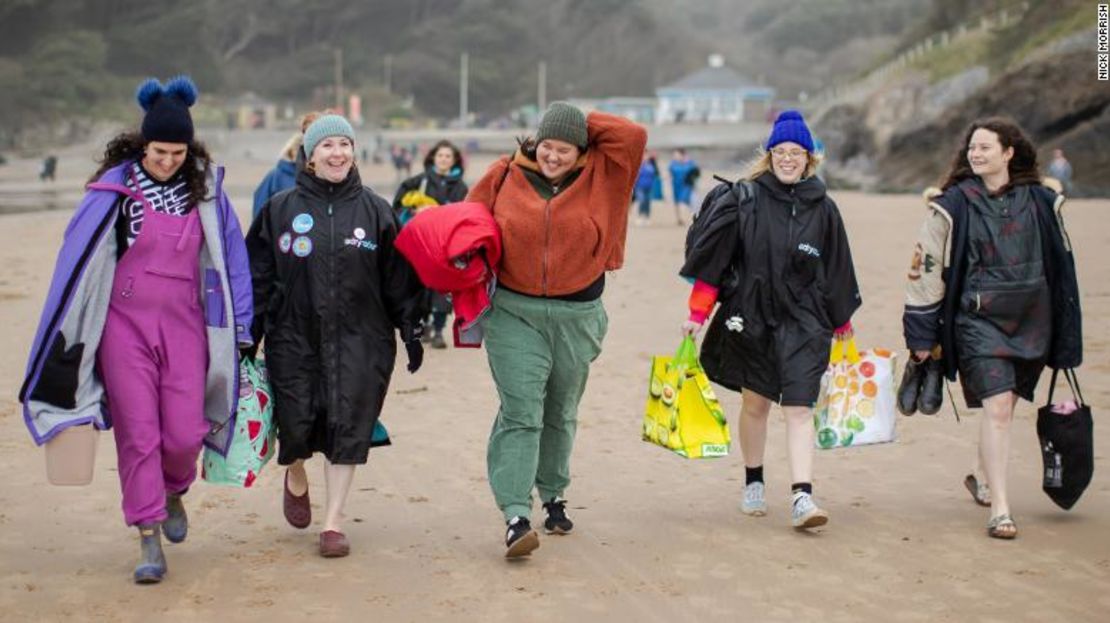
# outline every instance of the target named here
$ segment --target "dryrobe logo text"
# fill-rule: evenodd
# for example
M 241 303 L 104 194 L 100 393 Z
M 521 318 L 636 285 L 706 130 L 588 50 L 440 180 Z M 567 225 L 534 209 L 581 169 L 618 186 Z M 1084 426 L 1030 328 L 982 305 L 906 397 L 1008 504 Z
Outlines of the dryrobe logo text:
M 1110 5 L 1103 3 L 1099 3 L 1097 9 L 1096 39 L 1097 45 L 1096 65 L 1097 67 L 1097 80 L 1104 81 L 1110 80 Z

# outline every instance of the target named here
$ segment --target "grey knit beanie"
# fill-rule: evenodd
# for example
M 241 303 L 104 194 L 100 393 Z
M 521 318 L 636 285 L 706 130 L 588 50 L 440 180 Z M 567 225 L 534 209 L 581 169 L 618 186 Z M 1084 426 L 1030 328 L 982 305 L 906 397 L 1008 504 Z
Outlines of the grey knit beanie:
M 537 143 L 547 139 L 561 140 L 583 149 L 587 146 L 588 140 L 586 117 L 580 109 L 566 102 L 556 101 L 549 105 L 542 118 L 536 136 Z
M 352 126 L 343 116 L 331 114 L 321 116 L 311 123 L 305 131 L 303 145 L 306 158 L 311 159 L 313 151 L 317 144 L 324 139 L 331 136 L 341 136 L 349 138 L 354 144 L 355 134 Z

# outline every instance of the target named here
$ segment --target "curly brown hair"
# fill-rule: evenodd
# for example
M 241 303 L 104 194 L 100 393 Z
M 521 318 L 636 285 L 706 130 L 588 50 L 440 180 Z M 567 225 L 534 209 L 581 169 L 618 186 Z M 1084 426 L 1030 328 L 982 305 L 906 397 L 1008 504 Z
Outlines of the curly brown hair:
M 207 149 L 202 142 L 194 140 L 188 144 L 186 156 L 181 168 L 189 194 L 196 204 L 211 198 L 207 184 L 207 179 L 213 161 Z M 108 170 L 125 162 L 142 160 L 148 141 L 137 131 L 126 131 L 110 140 L 99 163 L 99 167 L 89 180 L 90 183 L 96 181 Z
M 945 190 L 965 179 L 975 177 L 967 158 L 967 151 L 973 133 L 979 129 L 986 129 L 997 135 L 1003 149 L 1013 148 L 1013 156 L 1008 164 L 1009 182 L 994 194 L 1001 195 L 1014 186 L 1026 184 L 1040 184 L 1042 179 L 1038 169 L 1036 150 L 1016 121 L 1005 117 L 990 117 L 973 121 L 968 128 L 953 158 L 949 171 L 942 181 L 941 188 Z

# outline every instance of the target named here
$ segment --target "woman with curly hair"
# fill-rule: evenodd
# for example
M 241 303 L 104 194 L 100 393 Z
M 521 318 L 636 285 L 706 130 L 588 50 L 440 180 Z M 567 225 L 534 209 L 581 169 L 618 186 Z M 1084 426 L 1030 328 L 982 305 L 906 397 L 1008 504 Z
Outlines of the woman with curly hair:
M 196 101 L 196 88 L 188 78 L 178 77 L 163 85 L 152 78 L 139 87 L 138 100 L 145 112 L 140 132 L 123 132 L 108 144 L 101 165 L 68 227 L 20 393 L 26 420 L 37 443 L 44 443 L 69 427 L 84 425 L 114 429 L 125 523 L 140 529 L 141 558 L 134 571 L 135 583 L 159 583 L 167 570 L 159 536 L 181 543 L 186 537 L 188 524 L 182 498 L 196 477 L 197 458 L 204 443 L 226 453 L 237 406 L 238 347 L 250 344 L 249 324 L 252 317 L 250 273 L 240 225 L 222 188 L 223 168 L 213 167 L 206 148 L 195 140 L 189 107 Z
M 927 193 L 929 213 L 920 231 L 909 275 L 903 324 L 906 341 L 913 360 L 939 359 L 949 380 L 959 376 L 968 407 L 985 409 L 980 428 L 978 472 L 964 479 L 976 502 L 991 508 L 987 531 L 990 537 L 1013 540 L 1018 532 L 1009 507 L 1006 474 L 1014 409 L 1019 397 L 1030 401 L 1045 364 L 1056 369 L 1077 367 L 1082 359 L 1078 290 L 1070 244 L 1059 213 L 1064 197 L 1040 183 L 1035 149 L 1015 122 L 1004 118 L 991 118 L 974 121 L 963 136 L 940 190 Z

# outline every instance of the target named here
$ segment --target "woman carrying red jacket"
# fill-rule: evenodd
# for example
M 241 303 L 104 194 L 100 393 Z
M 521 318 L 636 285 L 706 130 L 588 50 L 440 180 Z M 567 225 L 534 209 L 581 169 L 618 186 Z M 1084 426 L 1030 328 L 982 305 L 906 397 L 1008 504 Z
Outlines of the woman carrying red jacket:
M 572 529 L 562 496 L 570 481 L 569 462 L 577 424 L 577 407 L 586 385 L 590 363 L 600 354 L 608 318 L 601 301 L 606 271 L 619 269 L 623 263 L 629 202 L 646 143 L 646 130 L 625 118 L 597 112 L 585 116 L 577 107 L 556 101 L 546 110 L 535 137 L 524 141 L 515 154 L 495 162 L 466 198 L 489 206 L 501 230 L 503 247 L 498 286 L 483 325 L 489 363 L 500 398 L 500 408 L 490 436 L 487 457 L 489 482 L 508 526 L 506 557 L 526 556 L 540 544 L 537 533 L 531 528 L 532 489 L 537 488 L 547 515 L 544 526 L 547 533 L 564 534 Z

